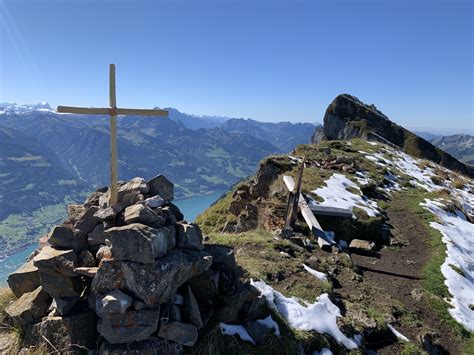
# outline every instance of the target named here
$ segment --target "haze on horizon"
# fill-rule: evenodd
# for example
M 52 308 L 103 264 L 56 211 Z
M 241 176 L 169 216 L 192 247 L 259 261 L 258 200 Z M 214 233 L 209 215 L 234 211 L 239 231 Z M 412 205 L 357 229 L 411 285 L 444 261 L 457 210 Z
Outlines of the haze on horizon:
M 251 118 L 262 121 L 321 122 L 327 106 L 338 94 L 349 93 L 369 104 L 374 104 L 394 121 L 409 128 L 434 132 L 473 133 L 473 3 L 467 0 L 374 1 L 283 1 L 271 2 L 227 1 L 174 2 L 164 1 L 110 1 L 0 0 L 0 102 L 33 103 L 47 100 L 51 105 L 106 106 L 108 101 L 107 80 L 109 62 L 117 64 L 117 93 L 118 107 L 174 107 L 189 114 Z

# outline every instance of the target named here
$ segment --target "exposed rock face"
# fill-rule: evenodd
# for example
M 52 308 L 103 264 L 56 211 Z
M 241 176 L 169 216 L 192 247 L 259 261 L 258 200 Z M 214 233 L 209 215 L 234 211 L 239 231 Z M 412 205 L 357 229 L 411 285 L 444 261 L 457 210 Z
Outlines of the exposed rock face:
M 69 216 L 64 224 L 54 227 L 33 259 L 9 277 L 9 285 L 19 298 L 7 308 L 7 312 L 13 324 L 25 327 L 24 347 L 45 346 L 48 350 L 74 354 L 101 348 L 102 354 L 182 353 L 182 346 L 193 346 L 198 338 L 198 329 L 203 327 L 213 315 L 223 314 L 226 321 L 236 320 L 244 306 L 249 309 L 257 307 L 250 287 L 237 287 L 236 266 L 233 249 L 222 245 L 204 245 L 201 229 L 197 225 L 186 223 L 180 210 L 170 202 L 173 197 L 173 184 L 160 175 L 147 182 L 139 178 L 119 184 L 119 202 L 111 206 L 107 205 L 108 189 L 100 189 L 88 198 L 85 204 L 69 208 Z
M 474 167 L 464 164 L 449 154 L 437 148 L 431 143 L 391 121 L 373 105 L 366 105 L 356 98 L 347 94 L 343 94 L 336 97 L 332 103 L 328 106 L 324 118 L 324 127 L 316 130 L 312 138 L 312 143 L 317 143 L 323 140 L 340 140 L 356 138 L 379 141 L 395 145 L 411 155 L 433 161 L 451 170 L 457 171 L 474 178 Z

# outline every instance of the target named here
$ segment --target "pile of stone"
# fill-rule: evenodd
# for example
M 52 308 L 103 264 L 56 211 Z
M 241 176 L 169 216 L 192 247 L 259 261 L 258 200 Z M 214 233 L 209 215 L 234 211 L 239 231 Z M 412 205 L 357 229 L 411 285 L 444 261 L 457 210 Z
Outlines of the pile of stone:
M 109 190 L 105 188 L 97 190 L 81 205 L 69 205 L 67 220 L 41 238 L 39 248 L 20 269 L 9 276 L 8 284 L 18 299 L 7 307 L 6 312 L 13 324 L 24 328 L 23 350 L 39 347 L 53 352 L 82 353 L 91 350 L 106 354 L 139 353 L 181 353 L 184 346 L 194 346 L 200 331 L 212 319 L 214 325 L 220 322 L 245 322 L 265 317 L 269 314 L 265 301 L 251 285 L 238 283 L 236 275 L 237 268 L 232 247 L 202 243 L 202 233 L 198 226 L 186 222 L 177 206 L 172 203 L 174 186 L 166 177 L 160 175 L 148 181 L 138 178 L 119 184 L 118 203 L 109 207 Z

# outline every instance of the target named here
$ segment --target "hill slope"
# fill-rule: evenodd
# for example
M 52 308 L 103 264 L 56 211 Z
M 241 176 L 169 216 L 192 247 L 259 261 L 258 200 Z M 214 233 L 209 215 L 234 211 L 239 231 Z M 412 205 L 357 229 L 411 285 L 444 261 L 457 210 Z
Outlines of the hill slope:
M 474 136 L 463 134 L 459 134 L 457 135 L 445 136 L 436 138 L 429 141 L 434 145 L 450 154 L 462 161 L 469 164 L 474 164 Z
M 469 176 L 474 178 L 474 167 L 464 164 L 449 154 L 438 148 L 429 142 L 393 122 L 373 105 L 369 105 L 365 104 L 356 98 L 347 94 L 343 94 L 336 97 L 327 109 L 324 118 L 324 127 L 317 130 L 313 136 L 312 141 L 316 143 L 325 140 L 349 139 L 358 137 L 364 139 L 387 141 L 401 148 L 407 153 L 419 158 L 427 159 L 437 163 L 447 168 Z

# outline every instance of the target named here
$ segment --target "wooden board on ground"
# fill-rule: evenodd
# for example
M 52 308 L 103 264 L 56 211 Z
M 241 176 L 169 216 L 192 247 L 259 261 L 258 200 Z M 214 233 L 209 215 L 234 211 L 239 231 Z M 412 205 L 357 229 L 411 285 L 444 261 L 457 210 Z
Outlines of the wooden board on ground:
M 331 216 L 347 218 L 352 218 L 353 214 L 352 211 L 353 210 L 340 208 L 332 207 L 317 205 L 311 205 L 310 207 L 312 212 L 317 215 L 327 216 Z

